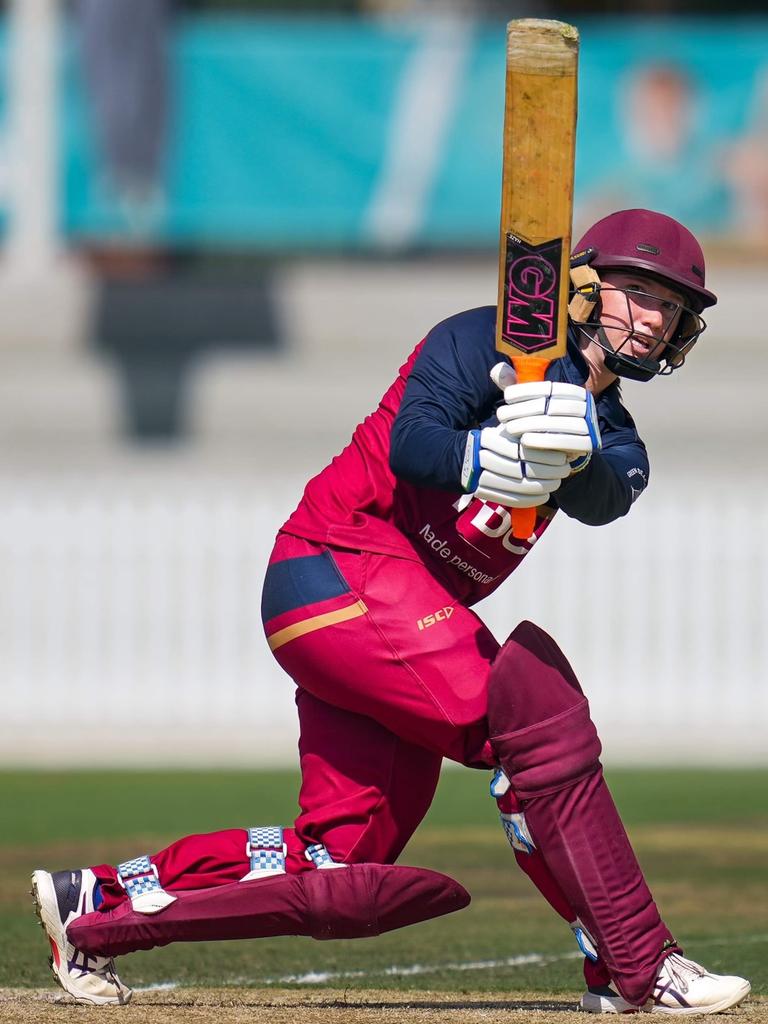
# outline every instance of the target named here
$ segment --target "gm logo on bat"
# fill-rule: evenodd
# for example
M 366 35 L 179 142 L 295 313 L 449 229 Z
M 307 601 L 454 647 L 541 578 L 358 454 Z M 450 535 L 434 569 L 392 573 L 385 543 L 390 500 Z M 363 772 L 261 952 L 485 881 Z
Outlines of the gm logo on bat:
M 558 298 L 563 239 L 556 239 L 537 245 L 531 245 L 512 233 L 506 233 L 504 317 L 502 339 L 525 353 L 534 353 L 555 343 L 558 333 Z

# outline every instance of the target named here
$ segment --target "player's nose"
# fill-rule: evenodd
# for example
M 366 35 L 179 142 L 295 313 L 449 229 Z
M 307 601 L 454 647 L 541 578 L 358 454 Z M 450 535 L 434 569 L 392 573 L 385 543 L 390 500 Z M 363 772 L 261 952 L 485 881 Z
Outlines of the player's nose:
M 660 308 L 649 305 L 636 311 L 634 319 L 636 328 L 641 327 L 643 333 L 647 333 L 659 339 L 664 333 L 665 325 L 663 312 Z

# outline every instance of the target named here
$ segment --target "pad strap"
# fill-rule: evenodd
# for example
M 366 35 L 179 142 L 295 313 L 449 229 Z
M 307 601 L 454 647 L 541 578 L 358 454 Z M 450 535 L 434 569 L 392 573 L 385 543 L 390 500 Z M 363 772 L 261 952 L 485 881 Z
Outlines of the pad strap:
M 124 862 L 117 866 L 117 880 L 124 888 L 136 912 L 144 914 L 155 914 L 176 901 L 176 897 L 165 891 L 160 884 L 157 868 L 148 855 L 143 855 Z
M 526 854 L 531 854 L 536 848 L 532 838 L 523 812 L 508 813 L 500 812 L 500 820 L 508 841 L 513 849 Z
M 312 862 L 317 869 L 330 869 L 347 867 L 346 863 L 340 863 L 334 862 L 324 845 L 319 843 L 309 845 L 305 851 L 305 857 Z
M 569 925 L 576 939 L 578 945 L 583 954 L 593 963 L 599 959 L 596 943 L 581 921 L 578 918 Z
M 249 858 L 250 870 L 240 881 L 261 879 L 286 873 L 285 865 L 287 849 L 283 839 L 283 828 L 276 826 L 268 827 L 252 827 L 248 829 L 248 837 L 246 845 L 246 854 Z
M 492 778 L 490 785 L 490 795 L 497 800 L 506 795 L 510 788 L 511 783 L 502 769 L 497 769 Z
M 514 850 L 527 854 L 532 853 L 536 848 L 527 825 L 524 813 L 520 811 L 514 811 L 515 802 L 510 799 L 512 795 L 510 791 L 511 785 L 506 775 L 502 769 L 498 769 L 493 775 L 490 786 L 490 795 L 496 799 L 500 814 L 500 820 L 508 841 Z

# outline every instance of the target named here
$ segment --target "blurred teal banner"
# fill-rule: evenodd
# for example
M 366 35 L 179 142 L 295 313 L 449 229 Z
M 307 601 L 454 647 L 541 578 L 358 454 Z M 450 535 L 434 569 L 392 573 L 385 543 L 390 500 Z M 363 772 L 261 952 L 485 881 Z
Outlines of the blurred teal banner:
M 505 40 L 503 24 L 445 19 L 419 22 L 333 19 L 187 17 L 176 22 L 168 50 L 168 117 L 157 178 L 131 190 L 110 175 L 74 23 L 68 32 L 61 99 L 63 227 L 69 238 L 141 238 L 169 244 L 297 250 L 452 248 L 489 248 L 497 245 L 503 108 Z M 613 208 L 652 206 L 679 218 L 704 236 L 758 243 L 768 238 L 768 20 L 619 20 L 581 21 L 580 94 L 576 194 L 576 229 Z M 138 110 L 124 131 L 141 133 L 142 115 Z

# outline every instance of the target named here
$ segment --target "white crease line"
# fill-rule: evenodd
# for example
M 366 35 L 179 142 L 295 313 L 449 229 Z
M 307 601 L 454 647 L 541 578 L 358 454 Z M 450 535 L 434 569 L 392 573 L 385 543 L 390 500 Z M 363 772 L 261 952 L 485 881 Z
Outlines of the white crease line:
M 532 965 L 541 966 L 560 961 L 583 958 L 583 953 L 577 952 L 550 955 L 536 954 L 519 955 L 501 959 L 431 964 L 396 965 L 368 971 L 319 972 L 314 971 L 303 974 L 291 975 L 265 979 L 263 984 L 316 984 L 334 980 L 371 977 L 379 975 L 392 976 L 410 976 L 452 971 L 457 972 Z
M 256 983 L 267 985 L 288 984 L 323 984 L 330 981 L 381 976 L 411 976 L 452 971 L 459 972 L 531 965 L 544 966 L 558 962 L 582 958 L 583 954 L 579 951 L 559 954 L 525 954 L 500 959 L 434 964 L 395 965 L 370 971 L 356 970 L 334 972 L 312 971 L 301 974 L 262 979 L 242 976 L 223 981 L 220 986 L 252 985 Z M 709 946 L 730 945 L 734 943 L 768 943 L 768 934 L 758 934 L 752 936 L 704 939 L 696 941 L 695 946 Z M 180 987 L 178 982 L 162 982 L 143 986 L 135 986 L 133 991 L 144 992 L 170 990 Z

